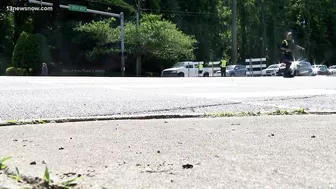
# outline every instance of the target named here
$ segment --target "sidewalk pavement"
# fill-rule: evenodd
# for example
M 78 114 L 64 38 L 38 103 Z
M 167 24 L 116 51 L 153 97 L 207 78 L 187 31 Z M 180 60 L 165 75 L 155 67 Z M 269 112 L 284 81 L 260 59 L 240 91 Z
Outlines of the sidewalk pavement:
M 302 115 L 300 116 L 277 116 L 183 119 L 106 121 L 32 125 L 0 127 L 0 157 L 9 156 L 13 157 L 7 163 L 9 169 L 14 170 L 17 166 L 22 174 L 42 178 L 46 165 L 51 172 L 51 177 L 56 181 L 66 180 L 81 175 L 77 188 L 135 188 L 172 188 L 176 189 L 201 188 L 331 188 L 336 185 L 336 138 L 335 115 L 318 116 L 314 115 Z M 0 186 L 18 186 L 13 180 L 5 176 L 3 172 L 0 176 Z M 33 161 L 37 164 L 30 165 Z

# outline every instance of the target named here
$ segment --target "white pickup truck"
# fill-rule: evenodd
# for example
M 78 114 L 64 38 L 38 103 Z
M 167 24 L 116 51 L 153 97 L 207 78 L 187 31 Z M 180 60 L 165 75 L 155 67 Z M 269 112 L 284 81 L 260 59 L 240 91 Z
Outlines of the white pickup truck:
M 164 69 L 161 74 L 162 77 L 205 77 L 214 76 L 214 72 L 215 73 L 220 70 L 219 66 L 220 62 L 211 62 L 207 64 L 209 65 L 205 67 L 204 62 L 197 62 L 186 61 L 182 62 L 179 62 L 175 64 L 172 68 Z M 199 69 L 199 64 L 203 64 L 203 69 Z

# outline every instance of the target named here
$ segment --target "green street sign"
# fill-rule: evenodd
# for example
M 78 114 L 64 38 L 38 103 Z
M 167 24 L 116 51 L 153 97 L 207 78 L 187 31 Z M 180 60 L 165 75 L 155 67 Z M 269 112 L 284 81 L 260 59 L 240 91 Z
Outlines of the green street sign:
M 70 4 L 68 6 L 68 10 L 73 11 L 83 12 L 87 12 L 87 7 L 78 5 Z

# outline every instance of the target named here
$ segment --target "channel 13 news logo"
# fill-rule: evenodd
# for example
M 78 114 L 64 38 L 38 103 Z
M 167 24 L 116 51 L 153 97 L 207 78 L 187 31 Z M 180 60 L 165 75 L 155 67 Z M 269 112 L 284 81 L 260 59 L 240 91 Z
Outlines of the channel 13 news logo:
M 11 12 L 20 11 L 52 11 L 53 9 L 53 7 L 41 7 L 43 6 L 39 7 L 29 6 L 29 0 L 20 0 L 18 4 L 15 6 L 6 6 L 6 10 Z

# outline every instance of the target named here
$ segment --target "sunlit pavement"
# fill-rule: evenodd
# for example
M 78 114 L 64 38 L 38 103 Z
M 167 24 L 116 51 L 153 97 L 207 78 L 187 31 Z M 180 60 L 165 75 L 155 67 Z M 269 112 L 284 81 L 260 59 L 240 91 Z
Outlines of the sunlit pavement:
M 263 116 L 251 117 L 148 120 L 102 121 L 71 123 L 55 123 L 39 125 L 5 126 L 0 128 L 0 153 L 0 157 L 11 156 L 12 158 L 7 164 L 12 171 L 18 166 L 21 174 L 36 177 L 42 177 L 45 167 L 49 168 L 53 181 L 59 182 L 81 175 L 80 188 L 232 188 L 333 188 L 336 184 L 336 161 L 335 115 L 300 115 L 298 116 Z M 336 77 L 298 77 L 289 79 L 280 77 L 248 78 L 124 78 L 54 77 L 0 77 L 0 115 L 3 120 L 38 118 L 79 117 L 120 114 L 125 115 L 150 114 L 259 111 L 271 111 L 277 109 L 304 108 L 311 111 L 330 112 L 335 111 Z M 23 185 L 9 178 L 4 174 L 0 174 L 0 187 L 18 188 Z
M 315 77 L 297 77 L 293 78 L 267 77 L 206 78 L 125 78 L 79 77 L 0 77 L 0 119 L 5 120 L 51 118 L 119 115 L 181 113 L 198 113 L 213 112 L 270 111 L 279 108 L 303 108 L 315 111 L 336 111 L 335 101 L 336 97 L 336 77 L 317 76 Z

